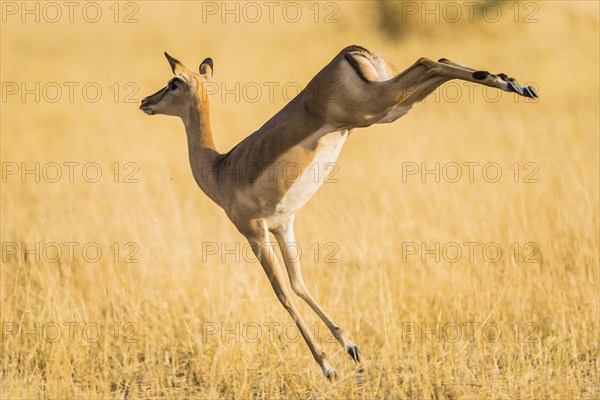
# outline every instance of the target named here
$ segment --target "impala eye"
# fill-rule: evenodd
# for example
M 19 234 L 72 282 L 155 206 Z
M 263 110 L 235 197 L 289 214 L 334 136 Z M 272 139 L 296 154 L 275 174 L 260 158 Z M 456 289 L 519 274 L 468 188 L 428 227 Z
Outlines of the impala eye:
M 168 89 L 172 91 L 176 90 L 179 87 L 172 81 L 168 83 Z

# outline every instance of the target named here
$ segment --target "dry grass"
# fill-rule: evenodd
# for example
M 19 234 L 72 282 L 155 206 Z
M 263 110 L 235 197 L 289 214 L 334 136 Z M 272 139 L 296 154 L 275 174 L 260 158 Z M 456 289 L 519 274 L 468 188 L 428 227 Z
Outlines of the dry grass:
M 2 24 L 1 65 L 2 82 L 97 82 L 104 90 L 100 102 L 88 103 L 77 94 L 74 102 L 20 101 L 17 95 L 2 102 L 1 120 L 3 169 L 10 163 L 98 162 L 104 174 L 98 183 L 86 183 L 79 174 L 71 184 L 65 175 L 57 184 L 10 176 L 2 183 L 1 356 L 1 398 L 269 398 L 553 399 L 596 398 L 600 395 L 599 324 L 599 80 L 598 3 L 539 3 L 538 24 L 514 24 L 507 3 L 501 3 L 506 17 L 499 23 L 420 24 L 393 43 L 372 30 L 369 3 L 339 3 L 338 24 L 227 23 L 199 21 L 200 3 L 139 3 L 138 24 L 114 24 L 107 18 L 98 23 L 21 23 L 13 18 Z M 480 88 L 462 85 L 462 100 L 452 103 L 431 97 L 395 124 L 355 131 L 339 159 L 338 183 L 327 183 L 298 215 L 296 235 L 306 252 L 303 262 L 307 282 L 320 303 L 363 349 L 364 385 L 357 385 L 352 360 L 325 335 L 325 327 L 303 303 L 298 306 L 309 325 L 319 328 L 319 338 L 341 376 L 336 384 L 327 383 L 303 342 L 281 329 L 289 322 L 256 261 L 202 256 L 203 243 L 223 243 L 230 249 L 245 243 L 220 210 L 196 188 L 187 165 L 183 127 L 168 117 L 146 117 L 134 103 L 113 102 L 110 84 L 134 82 L 140 87 L 137 100 L 159 88 L 170 76 L 163 49 L 193 66 L 209 55 L 214 59 L 216 82 L 297 82 L 302 85 L 341 48 L 353 42 L 378 50 L 402 70 L 420 56 L 444 57 L 537 83 L 542 100 L 532 104 L 505 94 L 495 103 L 485 101 Z M 213 126 L 219 148 L 225 151 L 254 130 L 285 103 L 279 91 L 275 101 L 241 102 L 213 100 Z M 402 167 L 403 163 L 498 162 L 504 175 L 499 183 L 488 183 L 477 174 L 473 183 L 422 182 L 414 176 L 403 182 Z M 456 242 L 498 243 L 504 251 L 501 261 L 487 261 L 477 252 L 473 263 L 465 255 L 456 263 L 403 255 L 403 242 L 434 244 Z M 29 256 L 25 263 L 9 252 L 13 242 L 31 246 L 65 242 L 98 243 L 104 252 L 97 263 L 88 263 L 77 246 L 73 259 L 54 262 Z M 440 333 L 408 338 L 408 327 L 455 323 L 463 328 L 469 323 L 498 323 L 503 336 L 494 342 L 475 327 L 473 340 L 444 341 Z M 538 183 L 514 183 L 510 166 L 516 163 L 536 163 Z M 111 164 L 136 163 L 138 183 L 114 183 Z M 82 336 L 81 326 L 94 322 L 104 327 L 100 341 L 93 343 Z M 328 263 L 322 258 L 325 243 L 336 243 L 338 263 Z M 123 263 L 125 243 L 138 245 L 137 263 Z M 223 325 L 241 335 L 209 335 L 203 328 Z M 524 263 L 527 242 L 538 245 L 537 262 Z M 49 322 L 62 326 L 62 336 L 55 342 L 50 341 Z M 37 334 L 11 334 L 15 326 L 33 330 L 38 322 Z M 519 244 L 518 260 L 508 256 L 513 243 Z M 79 323 L 70 341 L 66 323 Z M 263 335 L 256 343 L 251 326 L 260 327 Z M 110 245 L 122 246 L 116 263 Z M 270 323 L 277 323 L 272 340 L 266 332 Z M 133 331 L 134 342 L 124 343 L 124 334 Z M 316 242 L 322 257 L 307 248 Z M 514 323 L 522 324 L 517 338 Z M 466 94 L 473 87 L 473 102 Z M 109 3 L 101 3 L 107 16 Z

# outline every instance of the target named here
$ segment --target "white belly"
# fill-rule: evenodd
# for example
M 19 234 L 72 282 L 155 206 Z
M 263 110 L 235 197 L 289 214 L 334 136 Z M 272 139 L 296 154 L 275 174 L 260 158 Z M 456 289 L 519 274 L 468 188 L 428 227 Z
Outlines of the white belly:
M 305 140 L 312 141 L 318 140 L 319 144 L 318 150 L 315 157 L 310 165 L 303 170 L 299 178 L 294 179 L 295 181 L 289 188 L 276 207 L 274 212 L 267 217 L 267 223 L 269 227 L 276 225 L 292 215 L 304 205 L 316 192 L 323 183 L 327 177 L 336 167 L 335 161 L 337 160 L 342 147 L 346 140 L 348 131 L 344 130 L 327 133 L 318 139 L 321 133 L 317 132 Z

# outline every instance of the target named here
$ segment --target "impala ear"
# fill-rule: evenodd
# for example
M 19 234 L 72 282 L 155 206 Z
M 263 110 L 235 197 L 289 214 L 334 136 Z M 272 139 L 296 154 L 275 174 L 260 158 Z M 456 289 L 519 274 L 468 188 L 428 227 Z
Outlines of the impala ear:
M 171 56 L 166 52 L 164 52 L 164 54 L 168 61 L 171 67 L 173 73 L 175 74 L 176 69 L 178 65 L 181 65 L 180 61 Z
M 164 52 L 165 56 L 167 59 L 171 67 L 172 71 L 174 75 L 181 75 L 188 76 L 188 69 L 178 60 L 169 55 L 167 52 Z
M 205 75 L 205 76 L 208 80 L 212 79 L 213 71 L 213 62 L 211 58 L 206 58 L 201 64 L 199 68 L 199 70 L 200 74 Z

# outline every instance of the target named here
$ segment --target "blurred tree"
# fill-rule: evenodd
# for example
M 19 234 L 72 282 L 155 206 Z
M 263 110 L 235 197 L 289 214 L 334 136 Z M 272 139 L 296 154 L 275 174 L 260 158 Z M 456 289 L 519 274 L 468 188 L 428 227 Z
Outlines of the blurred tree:
M 381 33 L 388 39 L 397 39 L 403 35 L 407 30 L 406 23 L 402 23 L 402 6 L 405 1 L 395 1 L 377 0 L 376 5 L 378 20 L 378 26 Z
M 424 31 L 423 27 L 428 26 L 427 33 L 432 34 L 431 28 L 436 18 L 436 13 L 440 22 L 445 22 L 445 7 L 450 7 L 448 3 L 441 2 L 396 0 L 376 0 L 375 5 L 379 31 L 382 35 L 391 40 L 396 40 L 409 33 L 415 33 L 418 31 Z M 482 11 L 491 3 L 506 3 L 510 0 L 480 0 L 469 4 L 468 8 L 472 6 L 474 21 L 482 21 Z M 458 20 L 459 23 L 468 20 L 469 10 L 465 9 L 461 10 L 462 16 Z M 462 7 L 463 3 L 453 3 L 452 7 Z

